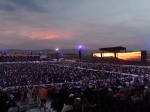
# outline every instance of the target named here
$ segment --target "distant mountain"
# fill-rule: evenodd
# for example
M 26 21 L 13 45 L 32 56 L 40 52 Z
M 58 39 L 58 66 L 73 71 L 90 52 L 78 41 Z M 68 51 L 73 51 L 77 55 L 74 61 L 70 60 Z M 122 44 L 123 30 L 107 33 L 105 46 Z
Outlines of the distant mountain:
M 19 54 L 17 55 L 22 54 L 30 54 L 30 50 L 26 50 L 12 49 L 8 49 L 7 52 L 7 54 Z M 32 50 L 33 55 L 34 53 L 38 54 L 40 52 L 47 54 L 55 53 L 57 51 L 50 49 L 44 49 L 40 50 Z M 71 53 L 76 54 L 78 53 L 78 50 L 76 49 L 59 49 L 59 51 L 58 52 L 63 54 L 67 53 Z M 86 50 L 86 49 L 82 51 L 83 54 L 88 55 L 89 55 L 94 52 L 100 52 L 97 50 Z M 2 52 L 1 53 L 2 55 Z

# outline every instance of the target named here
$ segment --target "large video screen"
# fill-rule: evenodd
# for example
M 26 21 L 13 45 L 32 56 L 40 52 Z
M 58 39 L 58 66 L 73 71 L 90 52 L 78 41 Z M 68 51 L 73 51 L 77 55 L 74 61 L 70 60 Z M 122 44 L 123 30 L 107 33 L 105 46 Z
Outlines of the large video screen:
M 93 53 L 93 55 L 92 53 L 93 57 L 101 57 L 101 53 Z
M 136 51 L 138 52 L 128 52 L 120 53 L 116 53 L 116 57 L 121 60 L 130 61 L 141 61 L 141 51 Z M 113 53 L 102 53 L 102 57 L 105 57 L 103 58 L 108 57 L 115 57 L 115 54 Z M 101 53 L 93 53 L 93 57 L 101 57 Z
M 141 51 L 137 52 L 130 52 L 122 53 L 118 53 L 118 54 L 117 58 L 120 59 L 128 61 L 141 61 Z

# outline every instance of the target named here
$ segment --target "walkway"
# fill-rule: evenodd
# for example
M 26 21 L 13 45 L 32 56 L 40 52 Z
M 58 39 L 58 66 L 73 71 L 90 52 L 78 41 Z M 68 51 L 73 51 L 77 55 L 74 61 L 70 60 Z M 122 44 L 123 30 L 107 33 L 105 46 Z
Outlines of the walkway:
M 30 110 L 28 112 L 50 112 L 49 109 L 50 109 L 51 101 L 50 99 L 47 99 L 46 107 L 47 107 L 46 111 L 44 111 L 44 108 L 41 108 L 41 111 L 40 111 L 39 107 L 38 102 L 36 99 L 35 101 L 33 97 L 32 99 L 32 94 L 30 89 L 27 90 L 29 90 L 28 95 L 28 101 Z M 20 106 L 20 102 L 21 101 L 17 102 L 18 106 Z M 57 112 L 55 111 L 54 111 L 52 112 Z

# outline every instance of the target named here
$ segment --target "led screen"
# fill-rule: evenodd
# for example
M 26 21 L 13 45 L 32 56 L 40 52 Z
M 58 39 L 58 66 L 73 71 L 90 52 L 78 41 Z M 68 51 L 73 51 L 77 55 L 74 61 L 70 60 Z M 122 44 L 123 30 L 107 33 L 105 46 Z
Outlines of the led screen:
M 138 52 L 130 52 L 122 53 L 118 53 L 118 54 L 117 58 L 120 59 L 128 61 L 141 61 L 141 52 L 140 51 Z
M 101 57 L 101 53 L 93 53 L 93 57 Z
M 101 55 L 104 57 L 115 57 L 114 54 L 115 53 L 105 53 Z
M 141 51 L 136 51 L 138 52 L 131 52 L 117 53 L 116 56 L 117 58 L 122 60 L 131 61 L 141 61 Z M 115 57 L 114 53 L 102 53 L 102 57 Z M 101 57 L 101 53 L 93 53 L 93 57 Z

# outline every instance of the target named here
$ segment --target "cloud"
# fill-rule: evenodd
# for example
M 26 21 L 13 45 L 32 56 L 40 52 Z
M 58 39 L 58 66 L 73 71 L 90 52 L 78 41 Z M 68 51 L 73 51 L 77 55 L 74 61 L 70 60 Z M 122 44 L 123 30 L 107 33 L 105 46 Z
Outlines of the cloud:
M 73 32 L 69 31 L 64 32 L 51 30 L 45 29 L 46 30 L 38 29 L 33 29 L 31 30 L 27 30 L 21 31 L 19 35 L 27 37 L 30 39 L 37 40 L 45 40 L 58 39 L 62 40 L 65 39 L 69 39 L 73 38 Z
M 48 12 L 48 10 L 42 6 L 42 2 L 41 2 L 38 0 L 34 1 L 36 0 L 7 0 L 3 1 L 0 1 L 0 9 L 3 10 L 12 12 L 15 11 L 19 11 L 24 10 L 34 12 L 43 13 Z
M 6 2 L 4 2 L 0 1 L 0 10 L 7 11 L 15 11 L 16 8 L 11 4 L 9 4 Z
M 149 1 L 146 5 L 144 1 L 134 3 L 135 0 L 129 2 L 116 0 L 115 1 L 97 0 L 93 1 L 69 0 L 0 0 L 0 38 L 1 42 L 0 49 L 6 46 L 9 48 L 37 49 L 50 48 L 54 48 L 57 46 L 61 48 L 74 48 L 80 44 L 89 49 L 97 49 L 101 47 L 108 47 L 119 46 L 121 45 L 130 49 L 149 49 L 149 41 L 148 43 L 150 32 L 149 34 L 150 25 L 148 24 L 150 19 L 149 13 L 150 9 L 148 5 Z M 1 44 L 4 43 L 10 43 L 8 44 Z
M 72 39 L 74 36 L 75 35 L 73 31 L 61 31 L 57 30 L 45 29 L 39 29 L 41 28 L 37 29 L 39 28 L 35 29 L 34 28 L 26 29 L 19 29 L 15 30 L 10 28 L 2 27 L 0 27 L 1 36 L 13 36 L 17 35 L 15 36 L 25 37 L 29 39 L 36 40 L 49 40 L 54 39 L 65 40 Z

